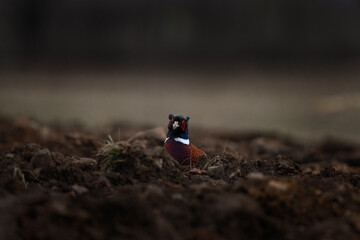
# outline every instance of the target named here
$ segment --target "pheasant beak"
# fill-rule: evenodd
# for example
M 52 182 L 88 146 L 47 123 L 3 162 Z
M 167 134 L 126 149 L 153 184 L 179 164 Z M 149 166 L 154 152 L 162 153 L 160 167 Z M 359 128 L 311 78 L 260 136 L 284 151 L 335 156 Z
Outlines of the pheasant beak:
M 179 127 L 178 121 L 174 121 L 173 126 L 173 130 L 174 130 Z

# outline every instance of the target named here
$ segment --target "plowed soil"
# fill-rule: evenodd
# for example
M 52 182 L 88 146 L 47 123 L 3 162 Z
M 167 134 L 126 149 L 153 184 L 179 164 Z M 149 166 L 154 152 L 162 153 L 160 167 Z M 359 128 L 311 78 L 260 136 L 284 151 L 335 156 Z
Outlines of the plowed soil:
M 144 128 L 120 125 L 114 125 L 91 130 L 78 126 L 67 127 L 59 126 L 47 126 L 25 119 L 0 119 L 0 239 L 187 239 L 191 240 L 214 239 L 360 239 L 360 146 L 331 139 L 320 143 L 300 142 L 274 134 L 250 133 L 225 133 L 202 129 L 190 129 L 190 141 L 207 153 L 207 157 L 192 166 L 181 166 L 164 151 L 165 128 Z M 108 138 L 109 133 L 114 141 Z

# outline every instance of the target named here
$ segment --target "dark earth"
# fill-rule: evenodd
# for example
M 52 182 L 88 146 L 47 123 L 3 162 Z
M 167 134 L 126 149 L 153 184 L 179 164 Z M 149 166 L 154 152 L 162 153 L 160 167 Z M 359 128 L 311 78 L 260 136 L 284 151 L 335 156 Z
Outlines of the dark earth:
M 360 239 L 360 146 L 352 143 L 331 139 L 320 142 L 300 142 L 277 134 L 261 133 L 228 133 L 214 130 L 189 128 L 191 142 L 206 152 L 208 157 L 191 166 L 181 166 L 164 151 L 165 129 L 117 124 L 91 130 L 83 126 L 46 125 L 24 118 L 14 119 L 0 118 L 0 239 L 185 239 L 189 240 L 218 239 Z

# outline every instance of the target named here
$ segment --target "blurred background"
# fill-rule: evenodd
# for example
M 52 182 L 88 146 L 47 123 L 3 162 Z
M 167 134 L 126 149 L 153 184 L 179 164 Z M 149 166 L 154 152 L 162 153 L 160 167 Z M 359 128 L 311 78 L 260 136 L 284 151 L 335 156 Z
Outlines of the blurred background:
M 43 122 L 65 124 L 77 122 L 92 127 L 117 122 L 145 126 L 161 125 L 166 126 L 168 113 L 189 115 L 191 126 L 228 131 L 268 131 L 315 139 L 332 136 L 338 138 L 360 141 L 360 2 L 356 0 L 272 0 L 233 0 L 217 1 L 193 0 L 173 1 L 157 0 L 153 1 L 137 0 L 71 0 L 1 0 L 0 8 L 0 115 L 13 117 L 26 116 Z

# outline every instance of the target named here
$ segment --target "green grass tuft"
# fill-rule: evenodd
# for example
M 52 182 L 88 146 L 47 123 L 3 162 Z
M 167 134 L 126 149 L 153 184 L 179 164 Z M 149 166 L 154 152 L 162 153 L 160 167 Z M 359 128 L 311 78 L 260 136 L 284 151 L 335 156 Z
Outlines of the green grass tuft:
M 116 144 L 110 135 L 108 135 L 108 139 L 105 143 L 101 150 L 101 153 L 106 155 L 106 165 L 105 169 L 109 171 L 114 170 L 117 164 L 126 161 L 120 158 L 124 155 L 124 149 L 120 146 Z

